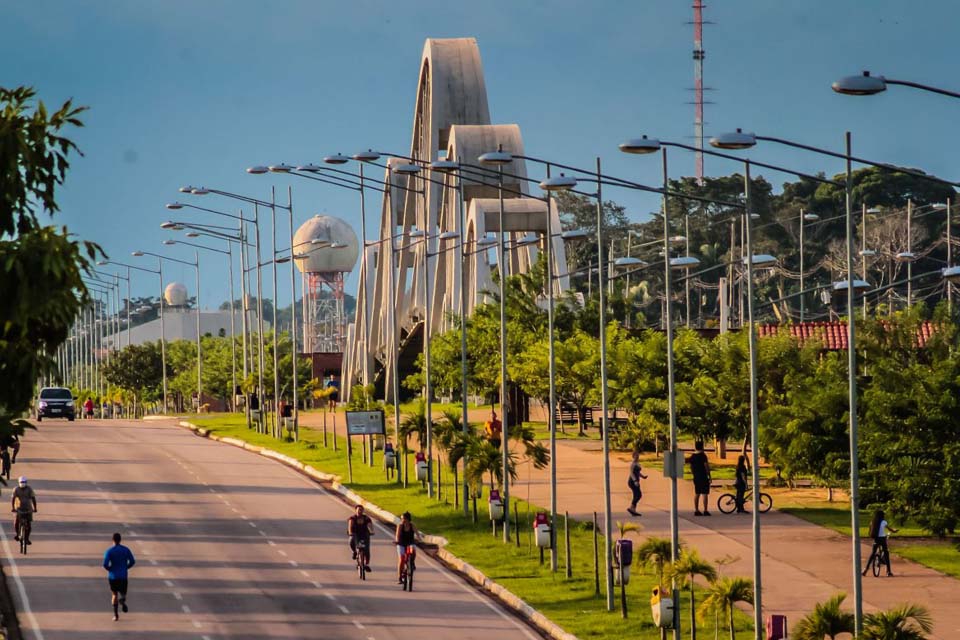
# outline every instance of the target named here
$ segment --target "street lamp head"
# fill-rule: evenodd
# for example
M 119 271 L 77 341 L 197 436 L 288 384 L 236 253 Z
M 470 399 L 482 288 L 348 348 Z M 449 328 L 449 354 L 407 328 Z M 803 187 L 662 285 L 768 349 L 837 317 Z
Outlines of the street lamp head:
M 731 150 L 741 150 L 750 148 L 756 145 L 756 136 L 752 133 L 744 132 L 739 128 L 734 132 L 721 134 L 710 139 L 710 145 L 716 148 Z
M 658 151 L 661 147 L 661 142 L 655 138 L 648 138 L 645 134 L 643 137 L 631 139 L 619 145 L 619 149 L 624 153 L 637 154 L 649 154 Z
M 393 172 L 403 175 L 415 175 L 420 173 L 421 169 L 419 165 L 411 163 L 404 163 L 400 164 L 393 168 Z
M 942 273 L 943 278 L 952 282 L 956 282 L 960 281 L 960 267 L 956 266 L 952 266 L 942 269 Z
M 537 243 L 539 240 L 539 236 L 535 233 L 529 233 L 524 236 L 516 241 L 517 246 L 525 246 Z
M 412 229 L 408 234 L 410 238 L 419 238 L 424 236 L 425 232 L 421 229 Z
M 195 188 L 191 190 L 191 193 L 195 195 L 206 195 L 210 193 L 207 189 L 200 187 L 202 188 Z
M 568 191 L 577 185 L 577 181 L 574 177 L 564 175 L 562 172 L 559 176 L 553 177 L 545 180 L 539 183 L 540 188 L 545 191 L 550 192 Z
M 772 267 L 778 262 L 777 258 L 768 254 L 755 254 L 751 257 L 744 256 L 743 260 L 743 264 L 746 265 L 750 263 L 755 267 Z
M 432 171 L 447 173 L 455 172 L 459 167 L 459 163 L 446 160 L 439 160 L 431 163 L 429 166 Z
M 131 256 L 136 257 L 140 257 L 144 256 L 144 253 L 143 252 L 138 250 L 139 251 L 135 251 L 131 252 Z
M 196 232 L 189 232 L 184 235 L 189 238 L 199 238 L 200 234 Z
M 111 263 L 107 260 L 100 260 L 96 262 L 97 267 L 98 266 L 106 266 L 110 264 Z
M 183 186 L 178 189 L 179 192 L 184 193 L 192 193 L 194 188 L 195 187 L 189 186 Z
M 871 207 L 866 210 L 867 213 L 872 214 L 879 214 L 881 211 L 881 209 L 876 207 Z
M 172 221 L 166 221 L 160 224 L 161 229 L 170 230 L 181 230 L 184 228 L 179 224 Z
M 275 261 L 278 264 L 283 264 L 288 262 L 292 259 L 291 258 L 290 256 L 281 256 L 283 257 L 276 258 Z
M 307 163 L 309 164 L 298 166 L 296 167 L 296 171 L 311 172 L 316 172 L 320 171 L 324 168 L 322 166 L 311 163 Z
M 859 252 L 859 256 L 862 257 L 872 257 L 876 255 L 876 251 L 871 249 L 864 249 L 860 251 Z
M 172 202 L 174 203 L 169 203 L 165 205 L 166 208 L 172 210 L 178 210 L 183 208 L 183 204 L 182 204 L 178 202 Z
M 478 157 L 478 160 L 481 164 L 499 166 L 510 164 L 513 160 L 512 154 L 503 151 L 503 147 L 501 143 L 498 147 L 497 151 L 484 153 Z
M 138 307 L 136 311 L 139 313 L 146 313 L 152 310 L 152 307 L 144 305 L 145 306 Z
M 371 149 L 366 150 L 368 151 L 363 151 L 353 154 L 352 157 L 354 160 L 362 162 L 372 162 L 378 160 L 381 156 L 379 153 L 375 152 Z
M 907 251 L 903 252 L 895 254 L 895 260 L 899 262 L 905 263 L 914 262 L 917 258 L 916 254 L 912 252 Z
M 803 215 L 803 220 L 809 222 L 819 221 L 820 217 L 818 214 L 808 212 Z
M 701 263 L 698 258 L 691 256 L 683 256 L 675 258 L 671 258 L 669 263 L 672 268 L 679 269 L 689 269 L 697 266 Z
M 872 288 L 872 286 L 868 281 L 857 279 L 853 279 L 853 287 L 855 292 L 860 292 L 868 290 Z M 847 291 L 849 282 L 847 280 L 842 280 L 833 283 L 833 292 Z
M 565 231 L 560 234 L 562 239 L 566 241 L 572 241 L 581 240 L 590 237 L 590 232 L 586 230 L 582 229 L 574 229 L 572 230 Z
M 943 210 L 947 209 L 947 207 L 946 203 L 935 203 L 931 204 L 932 209 L 937 210 Z
M 479 239 L 475 242 L 477 248 L 482 248 L 491 246 L 497 243 L 497 238 L 489 236 L 484 237 Z
M 647 264 L 646 262 L 638 258 L 631 256 L 626 256 L 618 258 L 614 261 L 614 266 L 619 267 L 642 266 Z
M 847 76 L 840 79 L 831 85 L 832 90 L 838 93 L 846 95 L 855 95 L 859 96 L 872 95 L 883 92 L 888 88 L 884 76 L 871 76 L 869 71 L 863 71 L 861 75 Z
M 683 243 L 687 241 L 687 240 L 686 236 L 680 235 L 670 236 L 669 241 L 672 243 Z
M 248 174 L 259 175 L 265 174 L 269 172 L 269 167 L 262 165 L 257 165 L 246 168 L 246 171 Z
M 345 164 L 349 162 L 350 158 L 341 154 L 337 153 L 337 154 L 326 156 L 323 159 L 325 163 L 329 164 L 340 165 Z
M 169 246 L 176 245 L 177 241 L 171 239 L 167 239 L 162 241 L 163 244 Z
M 448 231 L 442 232 L 439 236 L 439 240 L 446 240 L 455 239 L 459 238 L 459 232 L 455 231 Z
M 329 240 L 319 239 L 320 238 L 315 238 L 310 241 L 310 245 L 317 246 L 326 246 L 330 244 L 331 244 Z
M 309 253 L 299 252 L 293 255 L 293 257 L 298 260 L 308 259 L 311 255 Z
M 289 173 L 296 168 L 293 166 L 285 163 L 281 163 L 278 165 L 270 165 L 268 168 L 269 172 L 274 173 Z

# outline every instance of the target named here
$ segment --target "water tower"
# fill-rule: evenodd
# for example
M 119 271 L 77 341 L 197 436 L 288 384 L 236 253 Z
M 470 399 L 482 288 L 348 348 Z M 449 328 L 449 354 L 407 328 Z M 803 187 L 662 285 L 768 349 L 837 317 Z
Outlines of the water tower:
M 343 353 L 345 344 L 347 321 L 344 305 L 344 274 L 352 271 L 359 254 L 359 242 L 356 234 L 348 223 L 332 216 L 317 215 L 304 223 L 297 231 L 294 237 L 295 254 L 304 256 L 295 261 L 304 278 L 303 319 L 304 353 Z

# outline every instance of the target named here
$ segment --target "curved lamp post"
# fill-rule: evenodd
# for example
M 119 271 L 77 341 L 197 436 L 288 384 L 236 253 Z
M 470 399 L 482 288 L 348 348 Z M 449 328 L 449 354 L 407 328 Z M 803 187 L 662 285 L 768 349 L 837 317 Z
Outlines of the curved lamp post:
M 911 81 L 891 79 L 881 75 L 875 76 L 868 71 L 863 71 L 860 75 L 846 76 L 832 83 L 831 88 L 836 92 L 844 95 L 867 96 L 885 92 L 890 85 L 905 86 L 954 98 L 960 98 L 960 93 L 947 90 Z

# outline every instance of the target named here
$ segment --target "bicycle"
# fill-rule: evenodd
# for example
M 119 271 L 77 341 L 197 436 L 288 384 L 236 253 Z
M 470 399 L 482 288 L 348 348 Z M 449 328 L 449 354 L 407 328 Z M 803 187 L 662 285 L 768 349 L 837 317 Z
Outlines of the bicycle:
M 21 554 L 27 555 L 28 542 L 31 529 L 31 521 L 32 513 L 28 512 L 19 514 L 19 525 L 17 535 L 19 537 L 20 549 Z
M 733 513 L 736 509 L 737 505 L 736 493 L 724 493 L 717 499 L 717 507 L 722 513 L 727 514 Z M 773 502 L 772 498 L 769 494 L 761 492 L 759 495 L 759 513 L 767 513 L 773 506 Z M 749 490 L 744 493 L 744 505 L 751 503 L 752 491 Z
M 405 550 L 402 565 L 400 579 L 404 591 L 413 591 L 413 575 L 416 569 L 415 565 L 416 547 L 413 545 L 408 545 Z
M 361 580 L 366 580 L 367 567 L 369 563 L 369 556 L 367 546 L 368 542 L 363 539 L 358 539 L 356 543 L 356 554 L 358 574 Z

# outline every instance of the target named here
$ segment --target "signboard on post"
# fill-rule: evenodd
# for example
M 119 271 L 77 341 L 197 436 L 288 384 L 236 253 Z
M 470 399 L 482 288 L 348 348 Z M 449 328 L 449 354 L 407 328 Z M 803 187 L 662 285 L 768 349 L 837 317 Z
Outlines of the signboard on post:
M 346 416 L 347 432 L 348 436 L 361 435 L 386 435 L 384 412 L 380 410 L 375 411 L 347 411 Z

